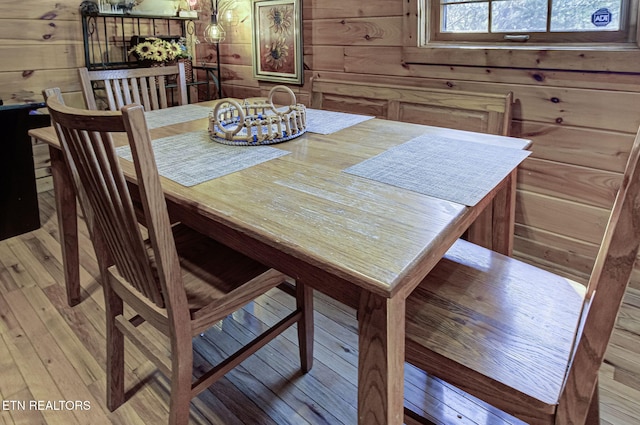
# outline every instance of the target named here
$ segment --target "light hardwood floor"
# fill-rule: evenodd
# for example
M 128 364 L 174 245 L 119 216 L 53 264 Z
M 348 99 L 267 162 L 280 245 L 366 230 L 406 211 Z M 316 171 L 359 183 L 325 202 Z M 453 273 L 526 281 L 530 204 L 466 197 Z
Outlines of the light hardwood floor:
M 0 424 L 159 424 L 167 422 L 168 380 L 130 345 L 126 345 L 127 385 L 130 390 L 130 399 L 114 413 L 105 408 L 105 363 L 104 314 L 101 288 L 96 280 L 97 266 L 85 229 L 81 230 L 83 302 L 73 309 L 66 305 L 52 191 L 40 194 L 42 229 L 0 242 Z M 230 425 L 237 424 L 356 424 L 357 328 L 355 312 L 324 296 L 316 294 L 315 365 L 307 376 L 299 372 L 295 328 L 265 347 L 192 402 L 191 423 Z M 290 299 L 273 290 L 197 338 L 195 360 L 216 359 L 265 326 L 283 317 L 291 306 Z M 477 401 L 471 408 L 462 408 L 460 393 L 432 381 L 411 367 L 407 367 L 406 399 L 408 403 L 438 411 L 443 424 L 478 424 L 519 423 L 490 410 Z M 640 378 L 605 364 L 601 373 L 602 424 L 629 425 L 640 423 L 640 391 L 636 390 Z M 619 362 L 637 363 L 637 359 L 630 357 Z M 618 335 L 617 340 L 629 339 L 629 335 Z M 631 347 L 638 339 L 626 341 Z

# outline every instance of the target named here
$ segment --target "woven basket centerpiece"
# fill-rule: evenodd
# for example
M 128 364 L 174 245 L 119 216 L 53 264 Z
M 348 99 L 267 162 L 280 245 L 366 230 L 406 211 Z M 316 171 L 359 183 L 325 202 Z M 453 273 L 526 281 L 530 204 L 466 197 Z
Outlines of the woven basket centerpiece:
M 232 99 L 224 99 L 216 105 L 210 116 L 209 129 L 210 138 L 216 142 L 231 145 L 262 145 L 279 143 L 293 139 L 306 132 L 306 110 L 304 105 L 296 103 L 296 96 L 287 86 L 276 86 L 271 89 L 267 101 L 262 100 L 254 101 L 244 100 L 242 104 Z M 274 94 L 279 91 L 284 91 L 290 95 L 290 104 L 279 109 L 274 106 L 273 101 Z

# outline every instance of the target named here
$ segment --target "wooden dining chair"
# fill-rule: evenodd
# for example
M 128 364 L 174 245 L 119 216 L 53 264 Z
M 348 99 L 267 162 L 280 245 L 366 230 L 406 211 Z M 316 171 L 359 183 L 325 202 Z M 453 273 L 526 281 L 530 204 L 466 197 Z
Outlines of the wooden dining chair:
M 95 92 L 99 90 L 103 90 L 109 110 L 116 111 L 128 104 L 136 103 L 143 105 L 146 111 L 166 108 L 170 106 L 183 105 L 188 103 L 184 63 L 180 62 L 175 65 L 144 68 L 97 70 L 90 71 L 85 67 L 79 69 L 80 82 L 87 109 L 98 110 Z M 170 102 L 171 98 L 167 96 L 169 78 L 176 77 L 176 94 L 174 102 Z
M 293 288 L 282 273 L 267 267 L 181 224 L 171 225 L 150 141 L 142 106 L 138 105 L 124 106 L 121 111 L 96 111 L 75 109 L 62 105 L 56 96 L 49 96 L 47 104 L 83 209 L 101 271 L 105 298 L 107 329 L 107 405 L 113 411 L 125 401 L 124 374 L 124 336 L 129 337 L 171 380 L 169 424 L 184 424 L 188 422 L 191 399 L 293 324 L 297 324 L 302 371 L 307 372 L 312 367 L 313 343 L 312 290 L 298 281 Z M 224 319 L 228 315 L 275 287 L 287 288 L 296 298 L 296 309 L 264 333 L 197 379 L 193 379 L 193 353 L 192 338 Z M 132 151 L 139 196 L 146 221 L 148 240 L 143 237 L 112 138 L 117 133 L 127 137 Z M 170 356 L 166 357 L 148 332 L 162 333 L 169 340 Z M 128 320 L 123 313 L 123 301 L 135 311 L 136 316 Z
M 406 360 L 429 374 L 431 391 L 449 391 L 452 386 L 530 424 L 599 424 L 598 374 L 637 255 L 640 238 L 640 131 L 635 139 L 587 287 L 566 278 L 460 240 L 454 246 L 408 298 L 406 306 Z M 405 418 L 408 424 L 424 423 L 417 411 L 406 410 Z M 438 417 L 443 411 L 425 412 L 431 421 L 449 422 Z

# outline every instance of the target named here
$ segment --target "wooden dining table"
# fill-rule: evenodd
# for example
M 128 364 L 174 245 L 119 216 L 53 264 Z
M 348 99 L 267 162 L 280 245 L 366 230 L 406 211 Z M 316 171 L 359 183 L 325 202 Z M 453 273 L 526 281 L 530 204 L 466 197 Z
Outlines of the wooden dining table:
M 293 140 L 272 146 L 288 152 L 284 156 L 188 187 L 163 177 L 162 184 L 171 218 L 187 225 L 356 309 L 358 321 L 358 424 L 403 424 L 405 300 L 454 242 L 464 234 L 482 213 L 487 218 L 474 225 L 480 228 L 468 233 L 468 238 L 505 254 L 511 254 L 513 247 L 516 166 L 478 202 L 471 206 L 432 196 L 344 172 L 348 168 L 419 136 L 443 137 L 490 146 L 520 149 L 529 148 L 528 140 L 376 119 L 370 119 L 330 134 L 308 132 Z M 30 136 L 50 145 L 51 163 L 69 303 L 74 304 L 80 300 L 79 261 L 75 194 L 55 132 L 51 127 L 30 131 Z M 208 118 L 200 118 L 149 130 L 153 139 L 208 129 Z M 123 159 L 122 164 L 127 177 L 135 188 L 135 177 L 131 163 Z M 214 101 L 199 105 L 213 108 Z

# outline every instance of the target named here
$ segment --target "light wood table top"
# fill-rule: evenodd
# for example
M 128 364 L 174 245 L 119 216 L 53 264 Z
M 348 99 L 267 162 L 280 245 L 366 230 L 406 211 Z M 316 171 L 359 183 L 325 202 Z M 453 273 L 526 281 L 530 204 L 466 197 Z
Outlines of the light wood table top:
M 473 208 L 347 174 L 342 170 L 422 134 L 432 134 L 456 139 L 522 149 L 530 146 L 527 140 L 373 119 L 332 134 L 322 135 L 308 132 L 297 139 L 272 146 L 292 153 L 252 167 L 190 187 L 163 178 L 162 182 L 171 216 L 186 224 L 359 310 L 359 424 L 403 424 L 404 301 L 407 296 L 498 194 L 500 212 L 493 206 L 493 225 L 488 233 L 509 234 L 495 243 L 494 249 L 510 254 L 512 247 L 515 171 Z M 68 286 L 76 279 L 77 253 L 74 249 L 75 202 L 69 202 L 73 197 L 55 133 L 50 128 L 31 130 L 30 135 L 51 145 L 52 168 L 65 250 L 65 269 Z M 202 119 L 150 130 L 153 139 L 207 128 L 207 119 Z M 131 164 L 123 160 L 126 174 L 133 176 Z

